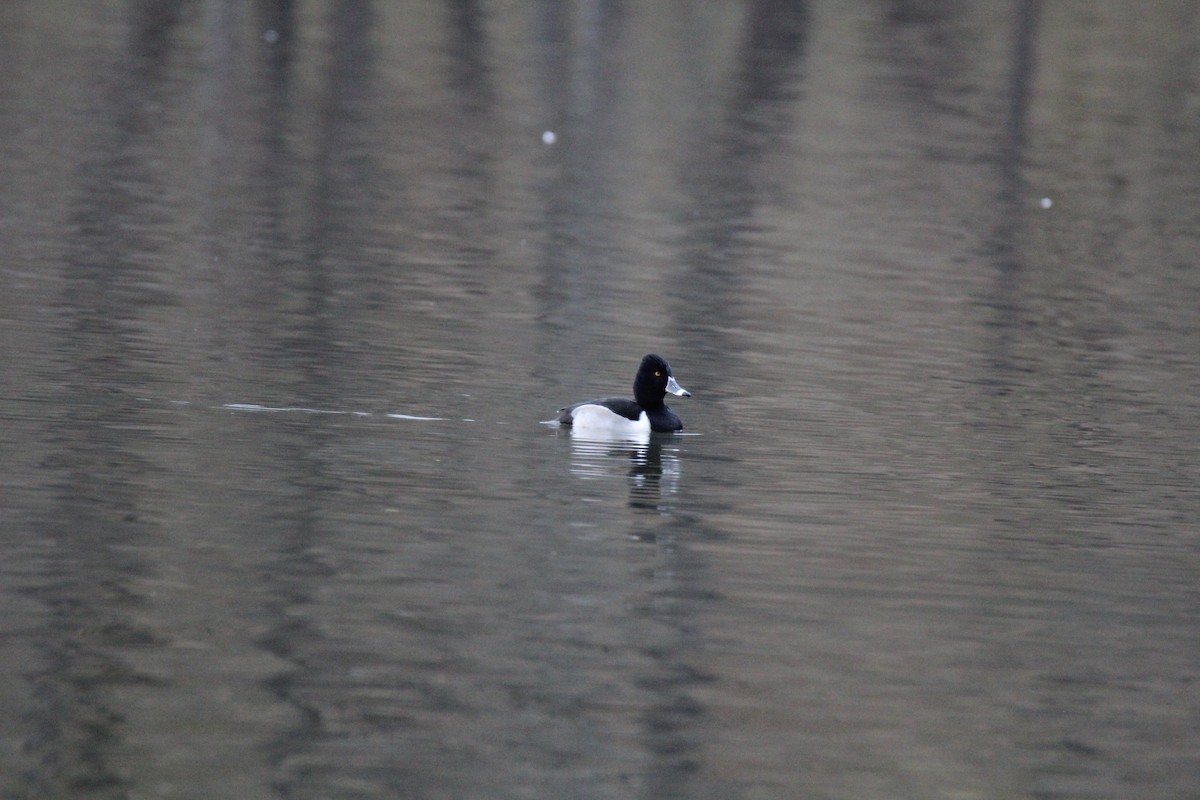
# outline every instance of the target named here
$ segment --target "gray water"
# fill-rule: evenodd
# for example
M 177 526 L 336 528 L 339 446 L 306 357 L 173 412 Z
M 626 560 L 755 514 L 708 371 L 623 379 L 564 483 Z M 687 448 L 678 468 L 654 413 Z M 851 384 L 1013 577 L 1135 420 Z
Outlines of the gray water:
M 25 2 L 0 6 L 0 537 L 0 793 L 24 798 L 1197 798 L 1200 784 L 1200 11 L 1194 2 L 444 2 Z M 589 442 L 541 422 L 567 402 L 628 391 L 639 357 L 662 352 L 692 398 L 672 400 L 686 431 L 634 442 Z

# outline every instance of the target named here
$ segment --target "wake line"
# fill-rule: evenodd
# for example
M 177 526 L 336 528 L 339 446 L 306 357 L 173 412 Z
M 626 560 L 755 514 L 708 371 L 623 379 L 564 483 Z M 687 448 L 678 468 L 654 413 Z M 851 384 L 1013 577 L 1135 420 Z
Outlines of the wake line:
M 347 410 L 325 409 L 302 406 L 272 406 L 254 403 L 226 403 L 219 406 L 207 406 L 208 408 L 251 413 L 292 413 L 314 415 L 348 416 L 362 418 L 378 416 L 390 419 L 409 421 L 455 421 L 455 418 L 408 414 L 396 412 L 378 412 Z M 148 397 L 137 397 L 138 402 L 165 402 L 170 405 L 183 406 L 193 406 L 197 404 L 184 400 L 157 401 Z M 474 423 L 476 419 L 462 418 L 461 422 Z
M 343 415 L 359 417 L 369 417 L 374 416 L 373 412 L 332 410 L 303 407 L 275 407 L 258 404 L 238 403 L 222 404 L 221 408 L 236 411 L 267 413 L 294 413 L 332 415 Z M 447 421 L 449 418 L 430 416 L 413 415 L 394 412 L 390 412 L 381 415 L 391 419 L 414 421 Z M 475 420 L 462 420 L 469 423 Z
M 372 416 L 370 412 L 329 410 L 301 407 L 273 407 L 257 404 L 230 403 L 220 406 L 225 409 L 239 411 L 282 413 L 288 412 L 293 413 L 336 415 L 346 415 L 364 417 Z

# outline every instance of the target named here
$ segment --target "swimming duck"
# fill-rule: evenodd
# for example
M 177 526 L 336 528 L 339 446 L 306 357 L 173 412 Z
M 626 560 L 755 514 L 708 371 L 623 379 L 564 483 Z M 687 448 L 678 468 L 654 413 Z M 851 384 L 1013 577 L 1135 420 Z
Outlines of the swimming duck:
M 614 435 L 680 431 L 683 427 L 681 420 L 664 402 L 667 391 L 676 396 L 690 397 L 690 393 L 677 383 L 668 362 L 658 354 L 648 354 L 642 359 L 633 384 L 633 399 L 615 397 L 585 401 L 560 409 L 556 419 L 561 425 L 572 426 L 577 432 Z

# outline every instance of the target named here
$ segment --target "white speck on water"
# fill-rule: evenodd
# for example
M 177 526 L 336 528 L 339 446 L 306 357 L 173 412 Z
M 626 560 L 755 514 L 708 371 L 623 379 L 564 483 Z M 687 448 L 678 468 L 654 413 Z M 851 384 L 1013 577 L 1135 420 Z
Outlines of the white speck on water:
M 273 44 L 277 42 L 279 38 L 279 32 L 273 29 L 268 29 L 264 32 L 263 37 L 264 41 L 269 44 Z
M 1043 209 L 1048 209 L 1052 207 L 1053 201 L 1048 197 L 1043 197 L 1040 201 L 1040 207 Z
M 542 140 L 544 144 L 549 145 L 556 143 L 557 138 L 556 134 L 550 130 L 545 130 L 542 135 Z

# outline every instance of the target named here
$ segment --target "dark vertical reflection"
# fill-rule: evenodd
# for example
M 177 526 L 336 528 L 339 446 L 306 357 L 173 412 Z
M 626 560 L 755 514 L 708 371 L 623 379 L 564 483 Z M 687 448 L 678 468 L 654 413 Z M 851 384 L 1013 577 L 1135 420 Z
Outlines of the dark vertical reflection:
M 342 371 L 352 371 L 351 355 L 340 350 L 338 329 L 353 308 L 336 310 L 331 303 L 342 285 L 356 285 L 368 303 L 372 261 L 366 254 L 378 169 L 373 157 L 379 150 L 370 133 L 376 55 L 371 38 L 376 16 L 370 0 L 342 0 L 331 5 L 327 14 L 328 37 L 322 102 L 308 120 L 318 134 L 313 187 L 295 225 L 289 225 L 289 192 L 296 190 L 298 162 L 287 143 L 288 120 L 297 110 L 291 85 L 292 54 L 296 51 L 294 9 L 291 3 L 266 4 L 259 10 L 264 29 L 274 31 L 266 60 L 267 111 L 263 116 L 261 148 L 265 154 L 261 184 L 264 211 L 258 236 L 264 246 L 267 280 L 281 280 L 299 309 L 278 308 L 267 334 L 266 367 L 292 383 L 278 389 L 282 395 L 321 403 L 341 394 Z M 268 511 L 278 536 L 272 557 L 262 565 L 261 583 L 267 588 L 273 625 L 258 643 L 293 668 L 270 678 L 267 689 L 296 712 L 300 723 L 275 741 L 270 753 L 277 766 L 276 788 L 283 797 L 312 796 L 336 780 L 331 774 L 341 768 L 315 756 L 330 733 L 320 712 L 327 700 L 316 687 L 326 686 L 333 664 L 327 655 L 338 648 L 313 620 L 310 609 L 320 605 L 313 593 L 335 573 L 318 555 L 335 535 L 325 518 L 338 485 L 320 454 L 332 434 L 316 419 L 277 439 L 279 451 L 268 456 L 270 463 L 288 465 L 279 477 L 287 486 L 288 502 Z M 298 770 L 288 765 L 308 760 L 312 766 Z M 296 242 L 291 231 L 307 232 Z
M 551 117 L 547 122 L 558 135 L 558 144 L 546 151 L 554 175 L 544 190 L 546 243 L 542 252 L 541 279 L 535 291 L 541 309 L 538 322 L 547 334 L 540 340 L 554 343 L 553 352 L 542 353 L 541 364 L 554 364 L 568 372 L 595 350 L 591 333 L 607 323 L 609 310 L 593 302 L 613 280 L 613 266 L 618 257 L 610 227 L 618 216 L 611 180 L 613 160 L 622 157 L 613 147 L 616 104 L 621 67 L 618 59 L 625 17 L 621 4 L 607 0 L 583 4 L 583 13 L 576 14 L 575 4 L 551 1 L 544 3 L 537 16 L 538 72 L 546 78 L 538 88 Z M 564 362 L 557 357 L 564 352 L 576 352 L 582 357 Z
M 262 117 L 261 144 L 265 156 L 261 161 L 260 179 L 268 206 L 263 216 L 264 236 L 275 256 L 270 262 L 278 269 L 285 266 L 280 256 L 292 253 L 295 247 L 286 230 L 286 195 L 292 188 L 290 177 L 296 159 L 288 144 L 288 115 L 298 101 L 292 87 L 292 72 L 296 56 L 296 10 L 294 0 L 258 0 L 255 31 L 265 45 L 262 49 L 261 88 L 255 96 Z
M 609 329 L 611 310 L 591 301 L 607 295 L 615 278 L 614 261 L 619 258 L 610 226 L 620 217 L 611 183 L 613 159 L 622 157 L 612 146 L 620 138 L 616 130 L 618 112 L 616 90 L 622 74 L 619 58 L 624 21 L 622 4 L 603 0 L 577 8 L 571 3 L 546 2 L 537 18 L 541 26 L 537 32 L 544 106 L 552 111 L 548 124 L 558 135 L 558 143 L 547 153 L 555 174 L 545 189 L 545 243 L 537 296 L 541 310 L 537 321 L 546 333 L 538 341 L 551 343 L 538 362 L 566 373 L 586 370 L 592 354 L 606 355 L 593 339 L 596 332 Z M 692 720 L 694 708 L 678 678 L 688 671 L 673 643 L 639 650 L 651 665 L 638 679 L 638 686 L 651 697 L 642 722 L 644 743 L 648 757 L 644 782 L 653 788 L 649 796 L 674 797 L 686 792 L 686 778 L 695 771 L 695 742 L 683 731 Z M 651 445 L 649 462 L 639 465 L 640 447 L 630 454 L 631 486 L 638 486 L 638 470 L 645 469 L 642 497 L 630 496 L 635 508 L 656 485 L 661 445 Z M 638 642 L 642 625 L 658 626 L 660 616 L 656 606 L 634 617 L 623 633 Z M 654 536 L 635 529 L 633 536 L 654 543 Z M 619 459 L 626 451 L 618 445 L 609 456 Z M 587 764 L 587 753 L 576 753 L 574 757 Z
M 1008 351 L 1021 319 L 1019 295 L 1020 285 L 1024 278 L 1018 237 L 1027 219 L 1027 199 L 1022 172 L 1027 133 L 1028 112 L 1035 70 L 1034 55 L 1040 0 L 1018 0 L 1013 35 L 1012 62 L 1007 101 L 1007 112 L 998 154 L 999 188 L 995 202 L 999 217 L 990 242 L 991 256 L 996 268 L 993 289 L 986 302 L 996 314 L 992 327 L 995 341 L 992 351 L 992 366 L 996 373 L 997 391 L 1003 394 L 1005 381 L 1002 376 L 1015 368 Z
M 1008 94 L 1007 112 L 999 154 L 1000 188 L 997 205 L 1001 215 L 993 240 L 994 256 L 1002 284 L 1016 279 L 1015 273 L 1020 271 L 1017 236 L 1025 218 L 1026 199 L 1022 170 L 1027 133 L 1028 113 L 1035 70 L 1034 55 L 1040 0 L 1018 0 L 1013 35 L 1013 59 Z M 1000 295 L 1010 295 L 1010 287 L 1001 286 Z M 1004 309 L 1007 304 L 1001 302 L 997 308 Z
M 305 293 L 310 308 L 297 319 L 305 321 L 305 328 L 297 333 L 308 344 L 316 348 L 311 364 L 334 364 L 334 339 L 328 335 L 330 283 L 334 269 L 349 270 L 348 279 L 361 279 L 371 261 L 362 253 L 363 241 L 358 235 L 368 229 L 377 185 L 374 156 L 380 145 L 369 132 L 374 98 L 373 72 L 376 55 L 371 35 L 374 22 L 374 9 L 371 0 L 340 0 L 331 5 L 328 18 L 329 38 L 326 97 L 316 122 L 320 132 L 315 166 L 317 177 L 303 272 L 309 280 Z
M 1020 386 L 1030 380 L 1028 363 L 1023 363 L 1017 352 L 1021 340 L 1029 335 L 1026 328 L 1028 312 L 1021 297 L 1024 285 L 1031 279 L 1022 260 L 1020 236 L 1028 219 L 1023 173 L 1032 85 L 1035 75 L 1034 56 L 1040 0 L 1017 0 L 1013 27 L 1012 54 L 1007 92 L 1006 115 L 998 148 L 996 208 L 998 215 L 988 246 L 993 269 L 990 289 L 981 302 L 992 314 L 986 325 L 986 354 L 979 381 L 982 390 L 994 404 L 989 428 L 991 433 L 985 447 L 998 448 L 1001 462 L 1025 463 L 1033 456 L 1011 451 L 1017 447 L 1012 426 L 1018 431 L 1029 423 L 1019 419 L 1023 411 L 1010 405 L 1013 396 L 1020 394 Z M 1012 476 L 997 470 L 985 478 L 1000 497 L 1010 496 Z
M 1022 171 L 1027 132 L 1028 113 L 1035 71 L 1034 56 L 1040 0 L 1016 0 L 1012 45 L 1012 59 L 1006 106 L 1007 112 L 998 149 L 998 189 L 996 199 L 998 218 L 989 243 L 990 255 L 995 267 L 992 289 L 983 302 L 995 313 L 989 328 L 991 334 L 987 370 L 983 380 L 990 393 L 1004 395 L 1010 391 L 1010 382 L 1017 366 L 1010 350 L 1022 324 L 1022 311 L 1019 297 L 1021 284 L 1026 278 L 1021 260 L 1019 234 L 1027 218 L 1025 190 Z
M 808 3 L 761 0 L 750 5 L 733 94 L 726 101 L 726 114 L 713 129 L 701 129 L 685 151 L 691 155 L 681 162 L 680 181 L 687 201 L 679 218 L 685 234 L 679 245 L 686 271 L 679 285 L 679 300 L 673 312 L 677 327 L 687 336 L 690 357 L 713 374 L 722 374 L 736 365 L 741 346 L 728 331 L 739 323 L 739 292 L 749 267 L 748 230 L 765 181 L 759 171 L 764 155 L 778 147 L 794 123 L 791 101 L 799 90 L 800 70 L 809 17 Z
M 484 11 L 479 0 L 452 0 L 446 4 L 449 17 L 449 47 L 451 84 L 467 120 L 477 122 L 488 118 L 494 105 L 494 95 L 487 65 L 487 46 Z M 490 151 L 482 146 L 475 154 L 486 159 Z
M 292 83 L 297 53 L 296 5 L 290 0 L 260 0 L 251 16 L 255 35 L 251 74 L 249 112 L 257 123 L 255 140 L 247 141 L 229 132 L 217 149 L 241 154 L 254 153 L 250 190 L 227 213 L 255 208 L 246 237 L 255 244 L 255 263 L 247 264 L 244 254 L 230 256 L 244 271 L 239 280 L 248 296 L 260 301 L 254 324 L 260 326 L 263 349 L 250 357 L 261 369 L 251 370 L 255 390 L 268 396 L 318 398 L 330 393 L 324 365 L 331 362 L 329 316 L 325 309 L 329 284 L 319 245 L 310 252 L 295 231 L 311 230 L 314 241 L 321 242 L 326 211 L 318 206 L 310 221 L 292 219 L 293 197 L 302 182 L 295 177 L 301 166 L 289 143 L 289 121 L 300 103 Z M 274 765 L 274 785 L 281 797 L 296 797 L 295 777 L 285 767 L 288 760 L 303 752 L 321 737 L 321 718 L 301 687 L 312 675 L 303 668 L 310 653 L 318 650 L 322 637 L 303 610 L 312 602 L 313 587 L 331 576 L 330 570 L 313 554 L 325 539 L 321 512 L 328 484 L 316 452 L 325 440 L 319 421 L 294 435 L 271 436 L 274 451 L 253 456 L 281 468 L 272 478 L 285 486 L 270 507 L 256 508 L 257 518 L 241 523 L 260 537 L 266 533 L 274 538 L 256 577 L 266 599 L 262 614 L 265 630 L 256 643 L 291 667 L 267 679 L 265 690 L 294 711 L 297 722 L 268 744 L 265 755 Z M 227 114 L 238 113 L 246 99 L 233 96 Z M 327 158 L 337 151 L 337 143 L 327 143 L 320 153 Z M 218 185 L 211 200 L 220 205 L 224 192 Z M 314 199 L 319 204 L 327 199 L 324 183 Z M 221 248 L 221 231 L 213 231 L 214 247 Z M 299 301 L 305 311 L 296 314 L 290 304 Z M 226 82 L 234 85 L 236 76 L 228 74 Z M 270 385 L 283 376 L 284 385 Z
M 154 469 L 142 453 L 153 436 L 132 401 L 143 391 L 153 391 L 155 355 L 140 336 L 146 314 L 166 299 L 152 265 L 160 253 L 149 231 L 161 213 L 156 206 L 158 182 L 145 157 L 162 102 L 164 74 L 182 4 L 174 2 L 144 2 L 131 5 L 127 18 L 129 35 L 121 59 L 97 73 L 95 116 L 106 120 L 81 166 L 63 274 L 61 341 L 51 349 L 63 360 L 54 366 L 65 379 L 65 412 L 47 434 L 55 453 L 46 465 L 60 476 L 54 506 L 44 524 L 46 552 L 43 580 L 35 595 L 50 612 L 45 628 L 35 635 L 43 650 L 43 663 L 30 674 L 40 706 L 26 749 L 37 756 L 36 770 L 20 781 L 20 797 L 124 798 L 128 788 L 109 759 L 123 737 L 120 704 L 113 696 L 122 687 L 149 682 L 113 651 L 153 643 L 154 635 L 131 618 L 143 599 L 132 585 L 148 571 L 134 549 L 159 534 L 141 511 L 146 476 Z
M 595 335 L 620 323 L 620 313 L 594 300 L 612 295 L 621 253 L 614 227 L 622 217 L 612 180 L 625 153 L 616 146 L 624 137 L 617 89 L 624 74 L 621 62 L 625 13 L 621 3 L 597 2 L 575 8 L 570 4 L 548 3 L 539 17 L 540 71 L 547 79 L 542 92 L 559 142 L 545 152 L 555 171 L 545 193 L 547 236 L 537 295 L 541 310 L 538 321 L 549 349 L 539 361 L 563 373 L 582 372 L 609 353 Z M 653 582 L 653 602 L 637 610 L 624 629 L 631 642 L 643 642 L 646 630 L 656 631 L 654 645 L 636 645 L 645 664 L 635 682 L 648 698 L 639 722 L 646 763 L 641 778 L 649 798 L 700 797 L 709 789 L 695 779 L 701 774 L 706 713 L 694 692 L 705 678 L 696 664 L 701 658 L 696 610 L 711 597 L 702 558 L 689 552 L 684 542 L 703 530 L 697 519 L 660 519 L 664 444 L 654 441 L 630 459 L 630 506 L 643 514 L 630 532 L 631 538 L 656 548 L 666 579 Z M 702 154 L 682 168 L 693 205 L 684 210 L 685 224 L 693 235 L 684 249 L 688 270 L 680 284 L 683 309 L 668 305 L 684 336 L 699 346 L 688 357 L 698 364 L 709 351 L 703 343 L 713 341 L 707 324 L 731 320 L 730 303 L 738 281 L 732 240 L 756 201 L 751 180 L 742 171 L 752 168 L 775 132 L 758 114 L 775 115 L 772 105 L 792 54 L 785 34 L 781 44 L 774 12 L 782 11 L 786 30 L 792 4 L 763 4 L 756 8 L 741 58 L 739 92 L 732 98 L 727 130 L 701 132 L 722 139 L 716 167 L 709 162 L 714 150 L 702 141 Z M 709 364 L 716 371 L 729 362 L 720 357 Z M 680 149 L 691 154 L 698 143 L 688 142 Z M 706 336 L 690 336 L 702 327 Z
M 642 715 L 643 741 L 649 756 L 646 780 L 648 798 L 736 797 L 737 793 L 713 781 L 712 774 L 704 771 L 705 728 L 712 718 L 695 691 L 711 679 L 701 665 L 705 633 L 697 621 L 698 613 L 717 596 L 705 587 L 711 584 L 706 561 L 687 546 L 686 542 L 705 535 L 704 524 L 697 518 L 677 518 L 676 523 L 654 541 L 674 579 L 654 591 L 654 605 L 643 613 L 669 633 L 643 650 L 643 655 L 655 666 L 641 677 L 640 685 L 650 692 L 652 699 Z M 631 534 L 644 542 L 648 538 L 639 525 Z
M 497 268 L 494 242 L 499 234 L 493 221 L 496 190 L 494 174 L 497 141 L 496 92 L 489 66 L 489 45 L 486 34 L 486 15 L 482 4 L 476 0 L 453 0 L 447 4 L 448 60 L 450 86 L 457 108 L 453 134 L 453 161 L 450 167 L 457 189 L 452 207 L 442 214 L 441 234 L 453 261 L 448 265 L 459 285 L 478 289 L 484 280 L 483 270 Z
M 780 147 L 791 129 L 809 19 L 808 3 L 765 0 L 749 5 L 745 36 L 738 53 L 733 92 L 725 101 L 726 114 L 684 147 L 689 156 L 681 161 L 680 180 L 686 202 L 678 219 L 685 235 L 678 248 L 685 267 L 671 311 L 692 365 L 707 375 L 736 374 L 744 346 L 730 331 L 741 325 L 740 295 L 753 254 L 747 237 L 755 211 L 761 202 L 765 179 L 760 170 L 765 157 Z M 726 534 L 709 526 L 701 515 L 675 515 L 659 543 L 677 579 L 660 592 L 654 619 L 675 633 L 647 652 L 660 668 L 645 680 L 658 699 L 645 713 L 646 744 L 653 757 L 649 797 L 737 797 L 736 789 L 712 781 L 702 770 L 706 710 L 694 693 L 709 678 L 697 664 L 702 660 L 704 634 L 696 616 L 705 603 L 715 600 L 704 559 L 688 547 L 689 540 L 723 538 Z M 634 537 L 645 537 L 635 528 Z

